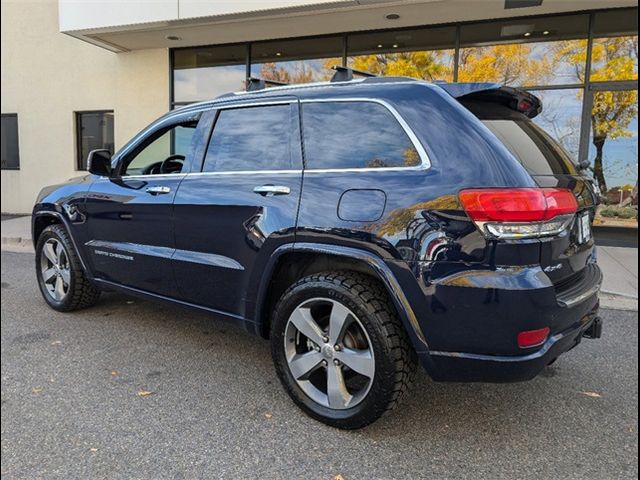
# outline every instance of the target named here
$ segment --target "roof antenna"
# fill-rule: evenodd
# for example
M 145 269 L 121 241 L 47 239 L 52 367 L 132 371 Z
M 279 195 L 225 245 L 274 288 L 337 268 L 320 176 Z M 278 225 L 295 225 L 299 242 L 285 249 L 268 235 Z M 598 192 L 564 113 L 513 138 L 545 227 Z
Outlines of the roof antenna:
M 331 82 L 342 82 L 354 80 L 354 76 L 367 77 L 376 77 L 377 75 L 369 72 L 357 70 L 352 68 L 343 66 L 336 65 L 331 67 L 335 72 L 330 81 Z

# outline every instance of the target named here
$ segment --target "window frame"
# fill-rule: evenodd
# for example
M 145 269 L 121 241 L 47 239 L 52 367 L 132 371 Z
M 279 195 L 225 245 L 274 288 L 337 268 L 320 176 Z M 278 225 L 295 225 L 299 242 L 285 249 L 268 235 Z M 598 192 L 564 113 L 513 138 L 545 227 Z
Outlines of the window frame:
M 92 114 L 112 114 L 114 126 L 113 133 L 114 145 L 112 155 L 115 153 L 115 111 L 112 109 L 103 109 L 101 110 L 86 110 L 74 111 L 76 146 L 76 162 L 75 169 L 82 172 L 87 171 L 88 167 L 86 163 L 87 158 L 83 158 L 82 153 L 82 144 L 81 119 L 81 115 Z
M 425 171 L 431 168 L 432 164 L 426 150 L 413 130 L 393 105 L 385 100 L 377 98 L 361 98 L 355 97 L 351 98 L 336 97 L 311 99 L 305 99 L 299 100 L 303 107 L 300 109 L 301 123 L 304 124 L 303 112 L 305 104 L 318 103 L 372 103 L 380 105 L 388 111 L 396 121 L 418 153 L 421 161 L 420 165 L 412 166 L 373 167 L 321 168 L 308 168 L 306 156 L 304 159 L 304 169 L 305 173 L 363 172 L 373 172 L 380 171 L 384 172 L 395 171 L 414 171 L 418 170 Z M 301 137 L 304 152 L 304 126 L 301 131 Z
M 17 166 L 2 166 L 0 170 L 15 171 L 20 171 L 20 141 L 19 126 L 18 113 L 2 113 L 0 116 L 2 118 L 15 118 L 16 136 L 16 144 L 17 162 Z
M 296 97 L 289 97 L 291 98 L 268 101 L 244 102 L 221 105 L 212 104 L 212 106 L 215 116 L 211 123 L 208 138 L 202 156 L 199 160 L 199 166 L 196 170 L 189 173 L 190 176 L 211 175 L 234 175 L 279 174 L 301 174 L 304 168 L 304 163 L 302 155 L 302 135 L 300 127 L 300 119 L 301 111 L 299 106 L 300 100 Z M 204 171 L 205 162 L 210 143 L 215 132 L 215 128 L 222 111 L 260 107 L 276 106 L 279 105 L 289 105 L 291 109 L 291 120 L 297 127 L 290 140 L 290 145 L 292 162 L 297 162 L 300 168 L 263 170 L 242 170 L 220 171 Z

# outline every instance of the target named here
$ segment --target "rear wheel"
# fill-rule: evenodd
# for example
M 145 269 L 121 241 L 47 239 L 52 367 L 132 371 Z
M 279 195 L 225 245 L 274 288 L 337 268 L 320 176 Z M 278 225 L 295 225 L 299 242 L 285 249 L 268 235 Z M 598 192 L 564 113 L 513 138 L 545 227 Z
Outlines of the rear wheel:
M 286 291 L 278 303 L 274 312 L 271 335 L 272 353 L 280 379 L 294 401 L 309 415 L 332 426 L 348 429 L 360 428 L 371 423 L 396 406 L 412 381 L 416 367 L 416 357 L 394 308 L 382 286 L 370 276 L 352 272 L 332 272 L 308 276 L 298 281 Z
M 46 302 L 53 308 L 60 311 L 70 311 L 88 307 L 96 303 L 101 292 L 90 282 L 86 276 L 72 242 L 65 228 L 61 225 L 51 225 L 44 230 L 38 239 L 35 258 L 37 279 L 42 294 Z

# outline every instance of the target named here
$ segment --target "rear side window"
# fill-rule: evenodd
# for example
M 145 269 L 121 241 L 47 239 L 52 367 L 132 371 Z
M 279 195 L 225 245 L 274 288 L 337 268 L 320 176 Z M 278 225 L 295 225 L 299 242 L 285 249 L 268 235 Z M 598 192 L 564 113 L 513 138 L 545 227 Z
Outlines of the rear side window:
M 303 104 L 303 133 L 306 168 L 311 169 L 381 168 L 386 167 L 412 167 L 420 165 L 421 161 L 419 154 L 408 135 L 389 110 L 382 105 L 371 102 L 312 102 Z
M 297 168 L 292 165 L 291 144 L 295 129 L 291 104 L 275 105 L 221 110 L 218 115 L 207 151 L 203 167 L 204 172 L 282 170 Z

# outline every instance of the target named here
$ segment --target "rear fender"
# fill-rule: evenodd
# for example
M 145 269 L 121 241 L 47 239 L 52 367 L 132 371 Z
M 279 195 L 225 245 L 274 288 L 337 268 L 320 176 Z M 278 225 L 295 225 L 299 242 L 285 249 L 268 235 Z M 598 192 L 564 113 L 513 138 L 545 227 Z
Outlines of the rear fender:
M 261 329 L 263 321 L 263 311 L 273 272 L 279 257 L 285 253 L 294 252 L 314 252 L 320 254 L 345 257 L 366 263 L 375 273 L 379 280 L 383 283 L 401 318 L 406 331 L 409 335 L 416 351 L 423 352 L 428 350 L 428 345 L 416 316 L 397 279 L 383 259 L 367 251 L 356 248 L 319 243 L 304 242 L 292 244 L 285 244 L 275 250 L 266 266 L 259 289 L 257 299 L 257 305 L 254 317 L 255 324 Z

